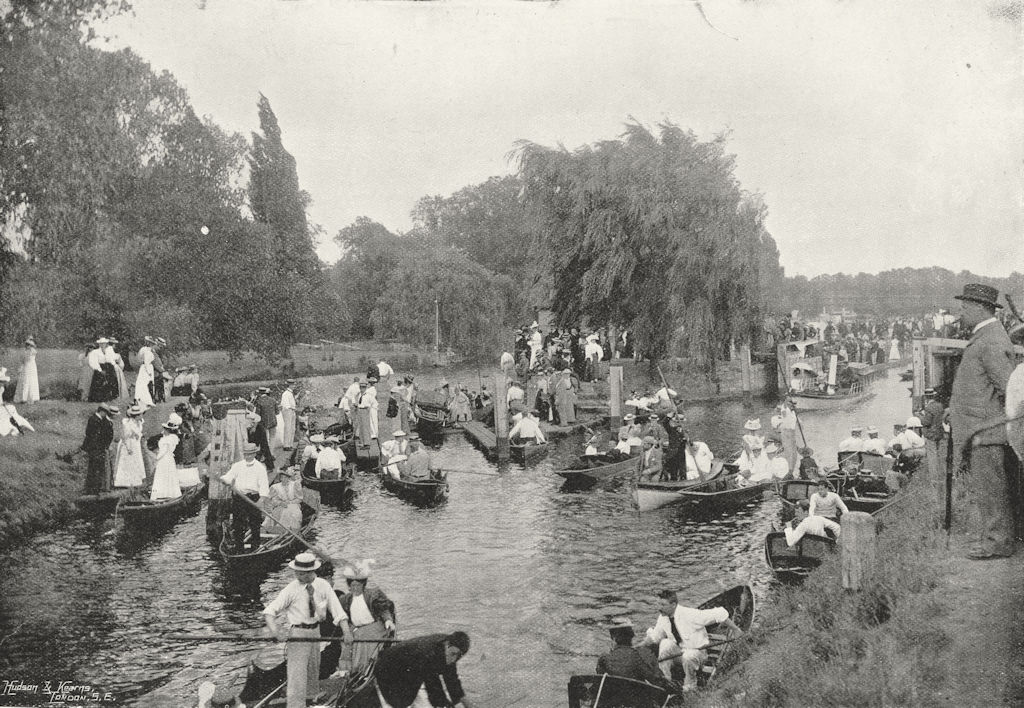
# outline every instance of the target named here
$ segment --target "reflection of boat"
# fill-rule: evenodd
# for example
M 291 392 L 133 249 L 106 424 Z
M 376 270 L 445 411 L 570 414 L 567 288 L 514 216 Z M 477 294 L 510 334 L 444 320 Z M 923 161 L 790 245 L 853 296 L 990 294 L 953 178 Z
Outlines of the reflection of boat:
M 603 674 L 572 676 L 568 684 L 568 700 L 570 708 L 611 708 L 624 706 L 642 708 L 670 705 L 674 695 L 658 687 L 641 682 Z M 752 589 L 747 585 L 740 585 L 722 592 L 699 605 L 699 609 L 722 607 L 728 611 L 731 620 L 744 632 L 749 631 L 755 616 L 755 603 Z M 706 658 L 697 677 L 699 686 L 707 686 L 715 677 L 719 665 L 732 649 L 730 628 L 721 624 L 714 624 L 707 627 L 709 641 Z M 649 654 L 648 658 L 653 665 L 657 664 L 656 645 L 644 644 L 636 648 Z M 681 667 L 673 665 L 673 671 L 682 671 Z
M 635 470 L 639 460 L 639 456 L 628 457 L 618 461 L 595 464 L 602 456 L 593 456 L 589 459 L 584 457 L 579 460 L 576 467 L 566 469 L 556 470 L 556 473 L 564 478 L 566 484 L 579 488 L 591 486 L 599 481 L 610 479 L 622 473 Z
M 728 468 L 730 472 L 736 472 L 736 467 L 730 463 L 724 463 L 717 461 L 713 465 L 711 473 L 703 479 L 698 479 L 678 481 L 659 481 L 637 482 L 633 497 L 634 506 L 640 511 L 648 511 L 682 501 L 686 492 L 699 489 L 711 489 L 721 475 L 723 470 Z
M 767 535 L 765 541 L 765 558 L 768 566 L 779 580 L 785 582 L 800 582 L 827 557 L 834 552 L 837 543 L 831 538 L 809 534 L 803 536 L 793 548 L 789 547 L 784 532 L 774 532 Z

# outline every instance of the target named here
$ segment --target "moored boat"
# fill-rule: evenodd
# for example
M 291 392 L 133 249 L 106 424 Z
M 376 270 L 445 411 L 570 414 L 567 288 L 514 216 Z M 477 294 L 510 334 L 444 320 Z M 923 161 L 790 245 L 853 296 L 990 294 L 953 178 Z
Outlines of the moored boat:
M 765 491 L 772 489 L 774 481 L 767 481 L 750 484 L 740 475 L 735 473 L 718 476 L 704 484 L 681 492 L 681 503 L 692 511 L 712 511 L 742 505 L 762 498 Z
M 255 550 L 239 552 L 232 543 L 230 533 L 224 535 L 219 546 L 219 552 L 229 571 L 248 571 L 256 569 L 265 569 L 281 563 L 294 555 L 294 551 L 305 545 L 294 535 L 287 532 L 263 536 L 263 543 Z M 302 508 L 303 520 L 301 528 L 295 532 L 299 537 L 308 542 L 317 517 L 317 510 L 303 503 Z M 246 536 L 247 543 L 249 537 L 247 531 Z
M 512 444 L 509 445 L 510 455 L 511 460 L 525 464 L 540 458 L 547 454 L 549 447 L 547 443 L 542 443 L 526 442 L 528 443 Z
M 607 480 L 624 473 L 634 471 L 638 464 L 639 456 L 632 456 L 614 462 L 598 463 L 600 456 L 581 459 L 577 463 L 578 467 L 557 470 L 554 472 L 564 478 L 567 486 L 582 488 L 591 486 L 602 480 Z
M 439 503 L 447 497 L 449 489 L 447 479 L 434 479 L 418 481 L 397 479 L 385 470 L 381 475 L 383 486 L 389 491 L 399 497 L 414 504 L 427 505 Z
M 608 674 L 571 675 L 568 685 L 568 700 L 569 708 L 617 708 L 621 706 L 632 708 L 652 708 L 670 706 L 674 701 L 682 699 L 676 694 L 670 693 L 663 688 L 641 681 Z
M 773 573 L 780 581 L 788 583 L 801 582 L 808 574 L 819 566 L 825 558 L 835 552 L 836 540 L 827 537 L 810 534 L 804 535 L 793 548 L 789 547 L 784 532 L 773 532 L 766 535 L 764 552 L 766 563 Z
M 161 529 L 173 524 L 182 516 L 197 509 L 206 488 L 204 483 L 181 489 L 181 496 L 172 499 L 153 501 L 146 499 L 121 499 L 117 505 L 115 514 L 121 518 L 126 528 L 138 532 L 143 532 Z
M 634 507 L 641 511 L 648 511 L 684 500 L 683 493 L 690 490 L 706 487 L 711 484 L 722 475 L 723 470 L 735 471 L 735 466 L 731 463 L 725 463 L 721 461 L 715 461 L 709 474 L 702 479 L 697 479 L 677 481 L 655 481 L 637 482 L 632 494 Z
M 351 485 L 354 474 L 355 462 L 345 462 L 338 477 L 332 479 L 316 477 L 313 471 L 313 465 L 307 464 L 301 474 L 302 487 L 319 492 L 323 500 L 336 503 L 345 501 L 353 492 Z
M 871 391 L 858 381 L 853 384 L 850 388 L 830 394 L 826 392 L 814 391 L 802 391 L 790 393 L 791 398 L 794 398 L 798 411 L 840 410 L 864 400 L 873 395 Z
M 116 488 L 112 491 L 96 494 L 82 495 L 76 498 L 74 502 L 78 511 L 82 516 L 91 517 L 105 517 L 114 513 L 119 502 L 123 499 L 129 498 L 133 491 L 126 488 Z

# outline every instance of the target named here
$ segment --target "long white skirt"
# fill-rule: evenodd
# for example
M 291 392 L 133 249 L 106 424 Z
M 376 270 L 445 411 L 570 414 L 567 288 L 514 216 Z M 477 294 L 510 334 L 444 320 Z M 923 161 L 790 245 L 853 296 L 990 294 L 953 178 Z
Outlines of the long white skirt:
M 40 401 L 38 373 L 35 357 L 33 356 L 27 359 L 22 367 L 15 399 L 16 401 L 24 403 L 30 403 Z
M 137 487 L 144 484 L 146 477 L 145 467 L 139 437 L 128 440 L 122 438 L 118 444 L 113 487 Z
M 153 369 L 151 364 L 140 364 L 138 373 L 135 381 L 134 396 L 144 410 L 155 405 L 152 397 L 149 391 L 149 385 L 153 380 Z

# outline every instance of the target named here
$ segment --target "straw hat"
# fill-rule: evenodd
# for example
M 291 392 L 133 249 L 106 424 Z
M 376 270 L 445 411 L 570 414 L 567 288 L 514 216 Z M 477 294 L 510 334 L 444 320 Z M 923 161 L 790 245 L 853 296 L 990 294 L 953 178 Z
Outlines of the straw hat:
M 398 430 L 393 433 L 393 437 L 395 438 L 406 437 L 407 433 L 402 430 Z
M 250 443 L 246 442 L 242 449 L 243 455 L 255 455 L 258 450 L 258 446 L 254 443 Z
M 165 430 L 173 432 L 178 432 L 179 426 L 169 421 L 161 426 Z
M 314 444 L 324 443 L 326 437 L 321 433 L 316 433 L 308 437 L 309 441 Z
M 313 553 L 308 552 L 304 552 L 298 554 L 288 565 L 289 568 L 299 571 L 314 571 L 321 567 L 322 563 L 316 557 Z
M 121 410 L 115 405 L 107 403 L 101 403 L 98 408 L 107 412 L 111 414 L 118 414 Z
M 743 429 L 753 431 L 761 430 L 761 424 L 760 419 L 756 418 L 754 419 L 748 419 L 745 423 Z
M 371 567 L 376 561 L 373 559 L 364 559 L 348 564 L 342 571 L 342 576 L 348 580 L 367 580 L 371 572 Z

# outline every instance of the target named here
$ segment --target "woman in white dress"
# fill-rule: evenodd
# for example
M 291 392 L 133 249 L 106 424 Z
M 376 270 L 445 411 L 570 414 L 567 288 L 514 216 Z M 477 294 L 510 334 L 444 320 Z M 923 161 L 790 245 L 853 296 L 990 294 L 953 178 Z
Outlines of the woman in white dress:
M 164 432 L 158 443 L 157 458 L 150 499 L 152 501 L 173 499 L 181 496 L 177 469 L 174 457 L 174 451 L 180 441 L 177 434 L 178 427 L 176 424 L 169 422 L 162 425 Z
M 21 376 L 20 374 L 15 400 L 24 403 L 34 403 L 40 400 L 38 373 L 36 361 L 36 346 L 33 338 L 29 337 L 25 342 L 25 350 L 22 361 Z
M 118 444 L 113 487 L 137 488 L 144 484 L 146 475 L 141 444 L 144 424 L 141 408 L 133 405 L 126 410 L 126 416 L 122 421 L 122 433 Z
M 144 411 L 155 405 L 150 389 L 150 384 L 154 381 L 153 354 L 152 350 L 148 344 L 139 349 L 139 366 L 134 389 L 135 399 Z
M 901 359 L 899 347 L 899 341 L 897 337 L 892 337 L 890 344 L 890 349 L 888 359 L 890 361 L 898 361 Z
M 269 512 L 285 527 L 293 531 L 298 531 L 302 524 L 302 513 L 300 504 L 303 499 L 303 490 L 299 476 L 299 466 L 290 466 L 281 470 L 282 479 L 270 487 L 269 501 L 270 505 Z M 284 533 L 283 529 L 268 516 L 265 525 L 269 533 Z

